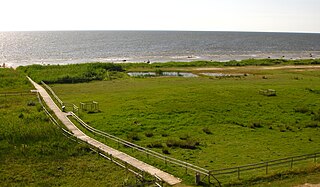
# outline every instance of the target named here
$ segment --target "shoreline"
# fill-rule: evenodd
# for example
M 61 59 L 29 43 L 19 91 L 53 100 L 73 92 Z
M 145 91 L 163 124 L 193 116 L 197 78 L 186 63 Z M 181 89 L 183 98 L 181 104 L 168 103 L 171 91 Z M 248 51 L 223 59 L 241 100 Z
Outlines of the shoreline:
M 27 60 L 3 61 L 0 60 L 1 68 L 3 63 L 7 67 L 12 68 L 16 68 L 20 66 L 25 66 L 37 64 L 38 65 L 61 65 L 78 64 L 99 62 L 102 63 L 153 63 L 184 62 L 204 61 L 213 62 L 219 62 L 240 61 L 252 59 L 257 60 L 270 59 L 277 60 L 275 59 L 288 60 L 313 60 L 320 59 L 320 51 L 316 53 L 311 53 L 298 56 L 294 55 L 283 54 L 281 53 L 277 54 L 251 55 L 245 55 L 247 54 L 239 55 L 215 55 L 199 56 L 189 55 L 166 57 L 147 57 L 149 56 L 143 57 L 124 57 L 122 58 L 118 57 L 104 58 L 82 59 L 55 59 Z

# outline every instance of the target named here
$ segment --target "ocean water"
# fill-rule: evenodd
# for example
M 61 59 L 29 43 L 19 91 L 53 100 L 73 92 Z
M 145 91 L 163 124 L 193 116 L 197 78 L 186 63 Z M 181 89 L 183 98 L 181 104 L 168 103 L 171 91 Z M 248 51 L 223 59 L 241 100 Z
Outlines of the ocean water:
M 261 33 L 239 32 L 191 32 L 169 31 L 63 31 L 59 32 L 0 32 L 0 64 L 4 63 L 8 66 L 14 66 L 36 64 L 61 64 L 91 62 L 154 62 L 177 61 L 208 60 L 218 61 L 237 60 L 252 58 L 282 58 L 291 59 L 320 58 L 320 34 L 284 33 Z

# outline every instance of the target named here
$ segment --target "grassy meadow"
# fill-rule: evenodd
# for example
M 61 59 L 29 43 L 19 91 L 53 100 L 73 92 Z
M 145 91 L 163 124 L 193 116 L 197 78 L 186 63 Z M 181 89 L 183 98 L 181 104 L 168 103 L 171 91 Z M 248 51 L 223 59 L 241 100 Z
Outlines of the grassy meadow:
M 235 77 L 223 77 L 217 78 L 202 76 L 195 78 L 168 77 L 150 78 L 130 78 L 107 81 L 96 81 L 78 84 L 57 84 L 51 85 L 55 92 L 63 101 L 79 105 L 79 103 L 93 100 L 99 102 L 100 112 L 96 113 L 88 112 L 80 112 L 81 118 L 96 128 L 178 159 L 209 169 L 217 169 L 242 165 L 297 155 L 320 152 L 320 93 L 320 71 L 315 69 L 301 70 L 292 69 L 284 70 L 268 70 L 243 67 L 239 70 L 233 69 L 231 73 L 245 73 L 249 76 Z M 272 89 L 276 90 L 276 96 L 269 97 L 259 94 L 259 90 Z M 167 170 L 176 170 L 175 167 Z M 188 70 L 195 72 L 194 68 Z M 133 155 L 138 155 L 134 151 Z M 181 171 L 176 171 L 180 175 Z
M 49 84 L 60 98 L 67 103 L 73 103 L 79 106 L 80 102 L 95 101 L 99 102 L 99 112 L 83 111 L 79 113 L 80 117 L 89 124 L 96 128 L 167 155 L 199 166 L 208 169 L 220 169 L 297 155 L 319 152 L 320 136 L 320 72 L 318 68 L 282 68 L 283 66 L 316 65 L 320 63 L 319 59 L 308 60 L 263 59 L 259 60 L 250 60 L 222 62 L 200 61 L 196 62 L 141 63 L 114 64 L 96 63 L 59 66 L 43 66 L 35 65 L 17 68 L 17 72 L 30 76 L 39 83 L 42 79 Z M 291 169 L 283 166 L 270 172 L 270 176 L 262 177 L 265 170 L 257 174 L 249 173 L 244 180 L 235 180 L 226 178 L 228 182 L 233 184 L 263 186 L 290 186 L 307 182 L 320 183 L 319 169 L 309 162 L 295 167 L 292 171 L 279 174 L 277 172 Z M 108 144 L 140 159 L 163 169 L 183 179 L 186 184 L 194 184 L 194 174 L 189 172 L 187 176 L 184 169 L 170 165 L 166 165 L 161 161 L 151 159 L 144 155 L 88 133 L 90 135 Z M 151 71 L 160 72 L 167 71 L 190 72 L 200 75 L 194 78 L 172 77 L 131 78 L 126 73 L 136 71 Z M 201 73 L 216 73 L 237 74 L 237 76 L 223 77 L 212 77 L 198 74 Z M 276 91 L 276 96 L 265 96 L 258 91 L 272 89 Z M 259 178 L 249 179 L 255 176 Z
M 60 129 L 53 125 L 43 111 L 37 99 L 37 95 L 17 95 L 15 96 L 0 96 L 0 186 L 121 186 L 125 184 L 135 184 L 135 177 L 128 173 L 123 169 L 108 161 L 100 157 L 95 153 L 90 151 L 87 146 L 71 141 L 63 135 Z M 0 69 L 0 93 L 11 92 L 29 92 L 33 88 L 24 75 L 11 69 Z

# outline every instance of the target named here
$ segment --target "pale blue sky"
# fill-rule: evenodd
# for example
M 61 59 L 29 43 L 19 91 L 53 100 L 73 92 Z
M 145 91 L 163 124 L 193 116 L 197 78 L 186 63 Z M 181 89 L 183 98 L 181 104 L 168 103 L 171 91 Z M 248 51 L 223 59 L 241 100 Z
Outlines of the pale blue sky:
M 0 31 L 31 30 L 198 30 L 221 31 L 262 31 L 285 32 L 320 32 L 320 0 L 49 0 L 1 0 L 0 5 Z

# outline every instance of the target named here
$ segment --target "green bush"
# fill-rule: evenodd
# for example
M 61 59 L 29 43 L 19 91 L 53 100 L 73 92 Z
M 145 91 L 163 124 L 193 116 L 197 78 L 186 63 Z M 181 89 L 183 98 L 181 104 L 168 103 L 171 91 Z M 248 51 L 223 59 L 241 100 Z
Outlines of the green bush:
M 309 128 L 316 128 L 320 127 L 318 123 L 316 122 L 313 122 L 309 123 L 304 127 Z
M 294 111 L 298 113 L 308 113 L 310 110 L 305 106 L 302 106 L 294 108 Z
M 129 133 L 127 136 L 128 140 L 132 141 L 136 141 L 140 140 L 140 136 L 137 134 L 139 133 L 133 132 Z
M 148 148 L 162 148 L 163 146 L 163 144 L 159 141 L 154 141 L 156 142 L 152 142 L 147 145 Z
M 155 135 L 151 132 L 146 132 L 145 135 L 147 137 L 153 137 Z
M 196 149 L 200 144 L 201 143 L 197 141 L 197 140 L 189 138 L 190 139 L 184 140 L 172 139 L 168 139 L 166 143 L 167 146 L 170 147 L 177 147 L 185 149 Z
M 207 127 L 205 127 L 202 129 L 203 131 L 204 132 L 207 134 L 212 134 L 211 130 Z
M 170 154 L 169 149 L 168 147 L 163 147 L 162 149 L 162 153 L 166 154 Z

